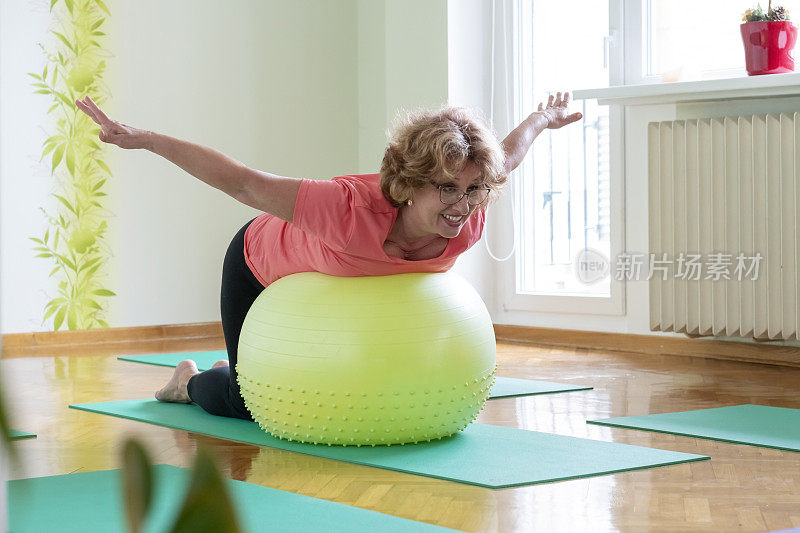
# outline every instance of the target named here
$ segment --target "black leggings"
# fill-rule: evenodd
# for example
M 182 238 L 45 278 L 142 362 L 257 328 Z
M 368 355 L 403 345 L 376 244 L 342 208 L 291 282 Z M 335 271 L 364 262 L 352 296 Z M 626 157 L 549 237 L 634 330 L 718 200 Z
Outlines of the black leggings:
M 265 288 L 257 279 L 246 264 L 244 257 L 244 234 L 252 219 L 232 239 L 225 256 L 223 267 L 221 290 L 221 315 L 223 331 L 230 366 L 214 368 L 193 376 L 188 383 L 188 393 L 191 400 L 213 415 L 253 420 L 245 405 L 239 389 L 236 370 L 239 337 L 246 314 L 257 297 Z

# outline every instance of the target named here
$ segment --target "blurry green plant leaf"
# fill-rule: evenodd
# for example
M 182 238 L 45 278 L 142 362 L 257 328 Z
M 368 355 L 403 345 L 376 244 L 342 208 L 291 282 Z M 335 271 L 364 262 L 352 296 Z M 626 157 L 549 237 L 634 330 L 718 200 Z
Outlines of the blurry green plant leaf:
M 42 321 L 42 324 L 56 311 L 57 307 L 55 306 L 51 307 L 50 308 L 50 309 L 46 311 Z
M 169 533 L 190 533 L 215 532 L 237 533 L 241 531 L 229 496 L 223 480 L 210 453 L 206 449 L 201 449 L 196 456 L 189 491 L 183 506 L 172 528 Z
M 4 398 L 2 392 L 2 387 L 0 387 L 0 437 L 3 441 L 3 446 L 12 462 L 16 462 L 17 458 L 17 451 L 15 447 L 9 445 L 11 438 L 11 429 L 6 414 Z M 2 375 L 0 375 L 0 384 L 2 384 Z
M 73 104 L 69 97 L 64 93 L 59 91 L 56 91 L 55 95 L 56 94 L 68 108 L 73 106 Z
M 95 3 L 104 11 L 109 15 L 110 15 L 110 12 L 108 8 L 105 3 L 101 0 L 95 0 Z
M 62 144 L 57 147 L 54 153 L 52 161 L 52 168 L 51 172 L 54 173 L 63 156 L 65 146 Z
M 95 163 L 104 171 L 110 176 L 112 174 L 109 167 L 108 167 L 106 163 L 98 159 L 95 159 L 94 162 Z
M 186 496 L 169 532 L 174 533 L 239 533 L 241 530 L 224 481 L 210 452 L 202 448 L 196 455 L 189 486 Z M 124 443 L 123 454 L 123 474 L 124 496 L 128 529 L 133 533 L 140 533 L 146 521 L 153 497 L 155 483 L 150 459 L 146 449 L 136 440 L 130 439 Z M 102 326 L 104 322 L 98 318 L 96 322 Z
M 50 152 L 57 146 L 55 143 L 50 143 L 45 149 L 41 156 L 40 161 Z
M 56 254 L 56 256 L 68 266 L 71 271 L 75 271 L 76 269 L 75 264 L 68 258 L 65 255 L 61 254 Z
M 86 261 L 86 262 L 78 267 L 78 272 L 79 272 L 90 267 L 96 263 L 102 258 L 99 257 Z
M 113 292 L 107 289 L 99 289 L 92 291 L 92 293 L 93 294 L 100 296 L 113 296 L 117 295 Z
M 64 205 L 73 213 L 76 213 L 76 211 L 68 200 L 62 196 L 57 194 L 53 194 L 52 196 L 56 198 Z
M 62 324 L 66 313 L 66 307 L 61 307 L 56 314 L 55 318 L 54 319 L 54 330 L 58 330 Z
M 102 264 L 99 264 L 95 265 L 88 270 L 85 275 L 88 277 L 90 277 L 101 265 Z
M 95 301 L 91 299 L 87 298 L 82 298 L 81 301 L 83 304 L 87 306 L 98 310 L 102 310 L 102 307 Z
M 75 158 L 74 149 L 72 144 L 68 144 L 66 151 L 66 164 L 68 169 L 70 173 L 74 178 L 75 175 Z
M 144 523 L 152 500 L 153 484 L 153 477 L 150 459 L 144 447 L 136 440 L 130 439 L 125 442 L 123 449 L 123 488 L 127 522 L 129 530 L 133 533 L 139 533 Z
M 58 32 L 54 31 L 52 31 L 53 34 L 61 40 L 61 42 L 65 44 L 69 50 L 74 51 L 72 45 L 66 37 L 62 34 Z

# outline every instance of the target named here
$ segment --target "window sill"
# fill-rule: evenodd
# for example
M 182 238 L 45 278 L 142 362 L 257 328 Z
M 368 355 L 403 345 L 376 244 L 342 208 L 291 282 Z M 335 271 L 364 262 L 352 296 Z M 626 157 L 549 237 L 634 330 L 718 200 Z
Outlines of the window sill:
M 573 91 L 574 100 L 597 99 L 599 104 L 606 105 L 616 104 L 635 105 L 671 104 L 784 96 L 800 96 L 800 72 L 722 79 L 621 86 L 578 90 Z

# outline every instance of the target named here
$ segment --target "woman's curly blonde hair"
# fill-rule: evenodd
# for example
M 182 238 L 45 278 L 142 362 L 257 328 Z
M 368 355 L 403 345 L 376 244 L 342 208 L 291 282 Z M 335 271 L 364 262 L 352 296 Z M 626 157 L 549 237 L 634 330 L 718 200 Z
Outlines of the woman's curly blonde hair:
M 477 165 L 481 179 L 490 190 L 488 202 L 495 200 L 508 177 L 505 170 L 505 157 L 502 147 L 493 133 L 475 111 L 460 107 L 444 107 L 437 110 L 421 110 L 403 113 L 398 116 L 381 164 L 380 181 L 382 192 L 394 207 L 399 207 L 411 199 L 414 191 L 427 185 L 431 179 L 453 179 L 469 161 Z

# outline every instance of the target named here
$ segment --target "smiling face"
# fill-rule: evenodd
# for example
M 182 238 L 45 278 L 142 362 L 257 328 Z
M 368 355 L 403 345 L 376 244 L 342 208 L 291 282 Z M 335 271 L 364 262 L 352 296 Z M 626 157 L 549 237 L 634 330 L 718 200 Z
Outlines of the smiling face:
M 414 191 L 412 206 L 403 206 L 403 224 L 407 238 L 411 241 L 427 237 L 441 236 L 449 239 L 457 236 L 469 217 L 480 205 L 470 206 L 465 195 L 456 204 L 446 205 L 440 201 L 440 189 L 431 183 L 422 188 Z M 453 180 L 433 179 L 436 184 L 453 186 L 461 193 L 469 191 L 476 187 L 480 187 L 482 183 L 478 167 L 473 162 L 468 162 L 461 171 L 454 176 Z

